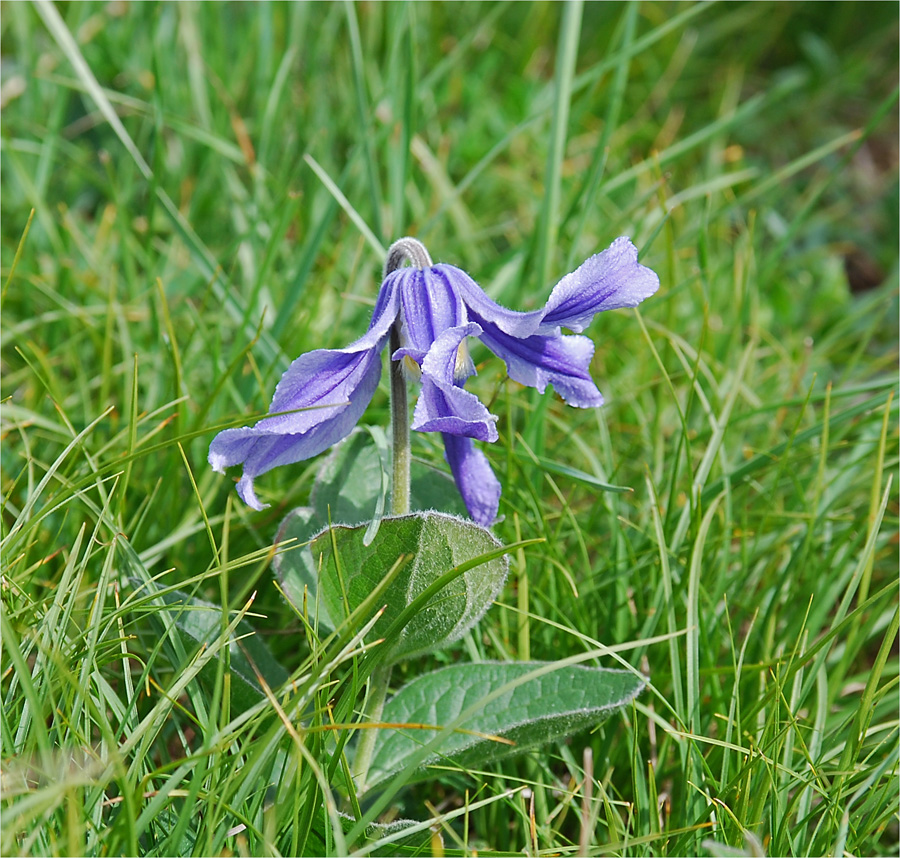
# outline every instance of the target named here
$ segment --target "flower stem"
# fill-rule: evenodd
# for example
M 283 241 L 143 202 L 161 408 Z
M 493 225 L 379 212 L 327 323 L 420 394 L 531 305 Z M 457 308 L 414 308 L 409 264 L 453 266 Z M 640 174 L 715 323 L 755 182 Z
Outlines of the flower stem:
M 404 515 L 410 512 L 410 426 L 406 379 L 403 372 L 401 361 L 390 360 L 392 446 L 392 476 L 391 515 Z M 400 347 L 399 319 L 390 330 L 390 351 L 392 355 Z
M 388 250 L 384 270 L 384 277 L 401 267 L 407 259 L 414 267 L 422 269 L 433 266 L 432 260 L 425 246 L 417 240 L 410 237 L 404 237 L 394 242 Z
M 390 360 L 392 439 L 392 494 L 391 515 L 404 515 L 410 511 L 410 429 L 406 379 L 403 372 L 401 361 Z M 388 251 L 384 269 L 384 278 L 399 268 L 408 260 L 415 268 L 431 267 L 432 262 L 427 250 L 419 241 L 410 237 L 404 237 L 394 242 Z M 390 352 L 392 356 L 401 346 L 401 331 L 402 321 L 399 315 L 390 332 Z
M 390 364 L 392 451 L 391 515 L 404 515 L 410 512 L 410 427 L 407 385 L 401 361 L 391 359 Z M 412 238 L 404 237 L 393 243 L 388 251 L 384 269 L 384 278 L 402 266 L 407 260 L 417 268 L 431 267 L 432 261 L 424 245 Z M 377 722 L 381 717 L 390 681 L 392 664 L 376 666 L 370 675 L 365 717 L 370 722 Z M 377 736 L 377 728 L 367 728 L 361 732 L 354 760 L 353 772 L 357 794 L 364 794 Z M 390 332 L 390 355 L 394 354 L 401 346 L 402 319 L 398 316 Z

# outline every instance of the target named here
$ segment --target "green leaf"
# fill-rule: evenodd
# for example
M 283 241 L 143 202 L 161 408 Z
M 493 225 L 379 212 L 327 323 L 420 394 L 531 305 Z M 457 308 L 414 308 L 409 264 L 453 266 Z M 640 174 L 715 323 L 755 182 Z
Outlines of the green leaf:
M 244 711 L 265 696 L 260 683 L 260 676 L 271 689 L 277 689 L 287 680 L 288 674 L 250 624 L 243 619 L 236 627 L 228 649 L 228 657 L 231 676 L 231 703 L 240 711 Z M 177 590 L 161 590 L 157 596 L 168 606 L 167 610 L 174 614 L 174 622 L 188 649 L 200 645 L 208 645 L 220 637 L 223 631 L 222 608 L 216 604 L 199 599 Z M 215 676 L 216 668 L 213 661 L 202 670 L 201 676 L 209 680 Z M 225 653 L 224 649 L 214 656 L 215 661 L 221 660 Z
M 282 521 L 276 536 L 276 544 L 294 540 L 286 549 L 276 554 L 273 560 L 273 569 L 285 596 L 302 615 L 305 609 L 311 623 L 325 633 L 332 631 L 335 625 L 324 606 L 317 598 L 318 586 L 317 568 L 308 544 L 315 534 L 321 531 L 324 526 L 314 509 L 307 507 L 299 507 L 291 511 Z
M 365 836 L 370 845 L 366 854 L 376 856 L 388 856 L 429 854 L 432 841 L 431 826 L 424 826 L 411 819 L 397 819 L 389 823 L 371 823 L 366 827 Z M 325 835 L 325 827 L 331 825 L 331 821 L 327 819 L 324 810 L 320 808 L 313 826 L 310 831 L 302 855 L 319 856 L 328 854 Z M 345 836 L 351 831 L 356 822 L 354 818 L 342 812 L 337 813 Z
M 505 582 L 508 566 L 505 554 L 477 563 L 479 558 L 502 550 L 502 544 L 484 528 L 453 516 L 433 511 L 383 519 L 377 536 L 370 546 L 365 544 L 365 526 L 334 526 L 317 535 L 310 545 L 314 569 L 320 570 L 320 596 L 329 617 L 336 620 L 347 616 L 361 604 L 400 558 L 411 557 L 384 594 L 385 612 L 372 632 L 383 636 L 398 617 L 421 594 L 443 576 L 467 564 L 473 565 L 442 586 L 395 636 L 383 644 L 383 659 L 392 662 L 430 652 L 461 637 L 486 611 Z
M 452 477 L 430 465 L 414 458 L 410 466 L 411 478 L 410 499 L 412 511 L 435 510 L 464 517 L 469 517 L 465 505 Z
M 354 525 L 370 522 L 380 523 L 384 508 L 389 508 L 390 496 L 387 477 L 391 467 L 390 449 L 386 441 L 379 443 L 377 426 L 368 430 L 357 429 L 334 449 L 325 460 L 316 478 L 311 495 L 311 506 L 294 508 L 281 522 L 275 540 L 280 543 L 293 539 L 295 543 L 274 557 L 273 568 L 286 597 L 302 614 L 305 590 L 309 620 L 322 631 L 329 632 L 335 628 L 334 620 L 317 598 L 318 586 L 317 568 L 307 543 L 331 523 Z M 413 460 L 411 467 L 411 510 L 434 510 L 465 515 L 465 507 L 451 477 L 421 461 Z M 371 543 L 377 533 L 378 527 L 369 528 L 366 541 Z
M 379 509 L 390 509 L 389 475 L 391 471 L 391 451 L 381 427 L 369 427 L 357 430 L 333 449 L 325 460 L 317 476 L 311 494 L 311 506 L 324 527 L 331 523 L 356 524 L 369 521 L 379 516 Z M 451 477 L 419 460 L 411 462 L 411 511 L 435 510 L 465 515 L 465 507 Z
M 434 763 L 450 761 L 462 767 L 477 766 L 554 741 L 603 722 L 618 709 L 630 703 L 645 688 L 645 681 L 630 671 L 548 663 L 490 662 L 452 665 L 414 679 L 385 704 L 381 719 L 384 723 L 418 725 L 407 729 L 380 729 L 368 778 L 369 787 L 408 767 L 421 768 Z M 439 729 L 421 729 L 421 725 L 452 728 L 430 750 L 424 747 L 439 734 Z
M 311 504 L 324 528 L 329 523 L 357 524 L 372 519 L 378 506 L 385 502 L 387 493 L 387 476 L 390 472 L 390 455 L 388 449 L 380 450 L 369 431 L 356 430 L 340 444 L 336 446 L 325 460 L 316 478 L 311 495 Z

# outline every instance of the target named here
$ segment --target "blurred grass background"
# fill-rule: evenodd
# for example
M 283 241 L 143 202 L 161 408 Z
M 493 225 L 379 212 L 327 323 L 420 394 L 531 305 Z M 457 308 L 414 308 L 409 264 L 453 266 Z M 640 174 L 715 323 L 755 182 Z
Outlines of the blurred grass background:
M 447 851 L 626 854 L 897 854 L 897 238 L 897 5 L 892 3 L 496 3 L 94 3 L 5 5 L 2 17 L 2 190 L 3 786 L 3 854 L 267 854 L 369 848 L 312 819 L 322 785 L 282 761 L 285 730 L 264 700 L 236 727 L 225 656 L 208 676 L 160 605 L 130 592 L 151 577 L 222 606 L 222 630 L 257 590 L 250 621 L 294 679 L 310 664 L 303 626 L 272 585 L 268 551 L 280 518 L 307 497 L 316 462 L 280 469 L 258 482 L 270 509 L 258 515 L 235 501 L 232 480 L 209 472 L 205 450 L 218 427 L 246 423 L 265 410 L 281 371 L 303 350 L 343 346 L 363 332 L 378 285 L 382 248 L 404 233 L 421 238 L 436 259 L 464 267 L 498 300 L 520 310 L 540 305 L 561 275 L 621 234 L 630 234 L 663 286 L 639 311 L 596 320 L 594 374 L 609 405 L 586 413 L 517 387 L 483 351 L 472 387 L 500 416 L 500 443 L 486 450 L 504 486 L 500 538 L 543 536 L 548 542 L 517 556 L 502 603 L 446 658 L 555 659 L 602 642 L 651 675 L 652 689 L 631 712 L 591 734 L 478 774 L 445 774 L 395 797 L 397 814 L 436 821 Z M 334 742 L 311 738 L 309 753 L 327 771 Z M 427 435 L 414 439 L 416 455 L 440 464 L 440 449 Z M 386 380 L 366 420 L 387 423 Z M 597 493 L 596 480 L 633 487 L 628 495 Z M 324 712 L 329 676 L 315 690 Z M 435 665 L 406 664 L 407 677 Z

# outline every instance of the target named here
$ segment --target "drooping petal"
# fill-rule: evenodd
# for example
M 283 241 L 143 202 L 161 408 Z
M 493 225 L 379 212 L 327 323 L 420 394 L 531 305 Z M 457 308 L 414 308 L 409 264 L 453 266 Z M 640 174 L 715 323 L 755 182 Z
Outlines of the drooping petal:
M 444 331 L 467 323 L 466 307 L 452 281 L 436 268 L 419 268 L 408 267 L 399 269 L 388 276 L 386 283 L 390 282 L 399 293 L 402 311 L 401 341 L 407 355 L 419 365 L 439 335 Z
M 549 382 L 569 405 L 584 408 L 602 406 L 603 398 L 590 376 L 589 367 L 595 347 L 589 338 L 577 335 L 549 335 L 537 334 L 524 338 L 510 336 L 486 320 L 476 319 L 483 329 L 480 339 L 491 351 L 506 362 L 509 376 L 519 383 L 533 387 L 542 393 Z
M 492 415 L 476 396 L 463 389 L 461 385 L 456 383 L 460 349 L 465 347 L 465 337 L 479 335 L 482 329 L 475 323 L 448 329 L 438 337 L 422 362 L 421 389 L 414 412 L 412 428 L 418 431 L 447 433 L 492 442 L 497 440 L 496 417 Z M 394 358 L 406 350 L 402 349 L 394 354 Z
M 437 264 L 432 270 L 439 273 L 454 289 L 460 296 L 472 315 L 488 320 L 505 333 L 517 337 L 526 337 L 538 331 L 543 319 L 544 309 L 530 312 L 519 312 L 508 309 L 494 302 L 468 274 L 455 266 L 444 264 Z
M 315 406 L 315 410 L 264 419 L 254 427 L 297 434 L 317 425 L 333 413 L 330 408 L 320 408 L 324 404 L 335 403 L 337 407 L 346 406 L 350 392 L 368 367 L 368 361 L 379 355 L 399 310 L 399 296 L 390 285 L 384 284 L 379 293 L 368 331 L 363 336 L 346 348 L 338 350 L 319 349 L 302 355 L 293 362 L 277 385 L 269 411 L 273 413 Z
M 545 307 L 531 312 L 517 312 L 501 306 L 488 297 L 469 275 L 454 266 L 442 264 L 434 266 L 456 289 L 471 312 L 470 316 L 489 321 L 505 334 L 520 338 L 539 333 L 548 335 L 558 333 L 561 326 L 578 333 L 586 328 L 595 314 L 606 310 L 635 306 L 658 290 L 660 280 L 653 271 L 638 263 L 636 248 L 628 237 L 620 237 L 602 252 L 591 257 L 574 271 L 567 275 L 555 286 Z
M 635 306 L 658 290 L 659 277 L 650 269 L 637 263 L 637 247 L 626 237 L 619 237 L 604 251 L 589 258 L 574 271 L 567 275 L 555 286 L 544 310 L 540 333 L 552 333 L 554 327 L 563 326 L 577 333 L 587 327 L 595 314 L 608 310 Z
M 293 433 L 267 422 L 283 418 L 267 418 L 255 426 L 225 430 L 213 439 L 209 454 L 209 464 L 220 473 L 232 465 L 243 464 L 243 473 L 238 485 L 239 496 L 251 507 L 258 510 L 265 508 L 254 493 L 253 482 L 256 477 L 276 467 L 301 461 L 317 455 L 348 436 L 362 415 L 377 387 L 381 371 L 380 346 L 355 355 L 354 361 L 335 363 L 334 372 L 322 371 L 333 380 L 341 378 L 339 385 L 346 397 L 342 404 L 317 407 L 315 402 L 309 405 L 310 410 L 291 415 L 304 418 L 303 423 L 308 424 L 308 415 L 320 415 L 318 424 L 306 425 L 302 432 Z M 336 402 L 341 393 L 333 390 L 329 402 Z M 338 352 L 337 358 L 346 357 Z
M 338 350 L 318 350 L 301 355 L 285 372 L 275 391 L 269 412 L 293 412 L 264 418 L 254 426 L 225 430 L 215 437 L 210 445 L 209 462 L 216 472 L 243 462 L 244 470 L 237 489 L 243 500 L 256 510 L 264 508 L 253 491 L 253 479 L 278 466 L 311 458 L 346 437 L 357 423 L 377 387 L 381 371 L 380 354 L 398 312 L 399 296 L 392 288 L 382 287 L 369 329 L 365 335 L 347 348 Z
M 470 515 L 477 524 L 488 527 L 494 523 L 498 512 L 501 487 L 484 453 L 477 449 L 470 438 L 444 433 L 445 455 L 458 489 Z

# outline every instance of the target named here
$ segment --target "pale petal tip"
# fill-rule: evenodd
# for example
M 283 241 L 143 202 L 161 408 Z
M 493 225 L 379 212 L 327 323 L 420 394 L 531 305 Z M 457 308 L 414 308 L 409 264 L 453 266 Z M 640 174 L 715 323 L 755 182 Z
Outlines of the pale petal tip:
M 211 450 L 208 456 L 208 462 L 215 473 L 224 474 L 227 466 L 226 458 L 222 454 L 215 453 Z
M 253 486 L 254 477 L 244 474 L 237 484 L 237 491 L 242 500 L 249 506 L 257 511 L 262 511 L 271 505 L 261 503 L 255 494 Z

